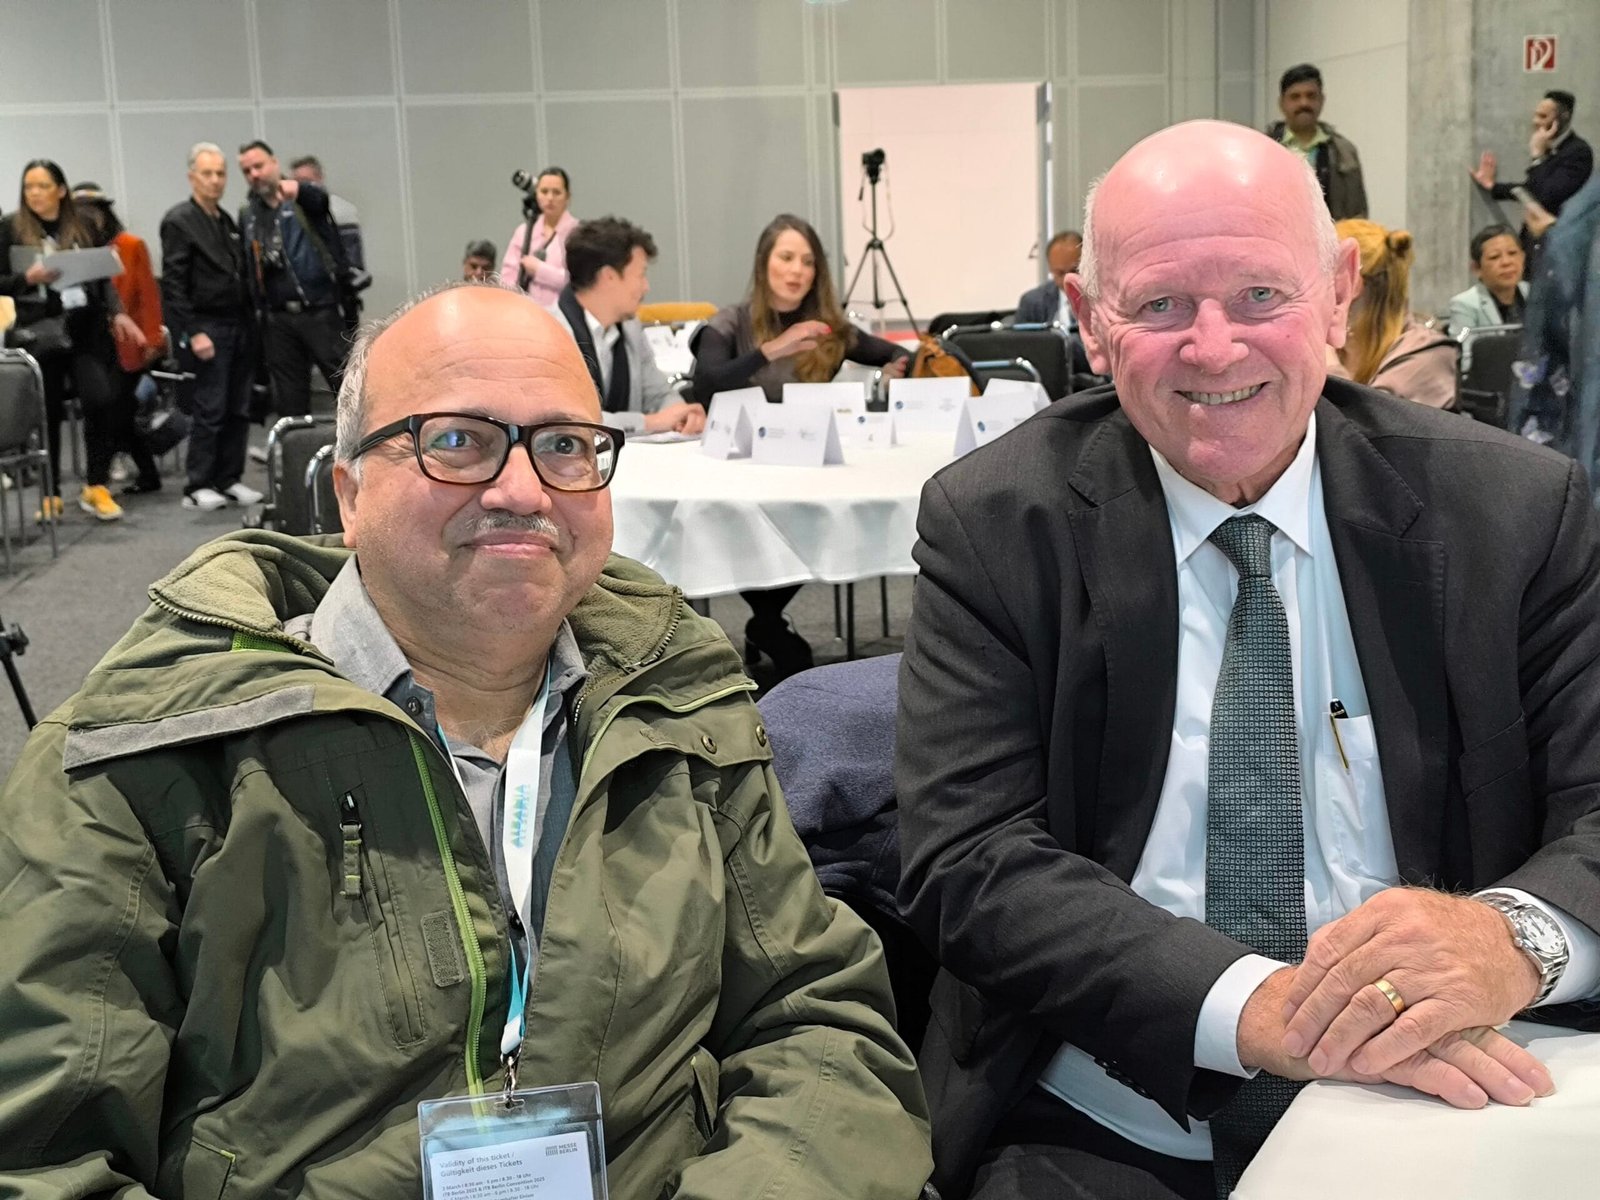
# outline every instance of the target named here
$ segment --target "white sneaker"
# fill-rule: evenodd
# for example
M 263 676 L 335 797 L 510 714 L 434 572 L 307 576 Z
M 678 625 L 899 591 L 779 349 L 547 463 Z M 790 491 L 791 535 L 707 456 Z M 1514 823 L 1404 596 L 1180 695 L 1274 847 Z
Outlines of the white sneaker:
M 204 511 L 212 511 L 225 507 L 229 502 L 228 497 L 212 488 L 202 487 L 184 495 L 181 507 L 188 509 L 196 509 Z
M 246 507 L 260 503 L 264 498 L 263 493 L 237 481 L 222 490 L 222 494 L 234 503 Z
M 251 445 L 248 450 L 247 454 L 250 461 L 265 465 L 268 461 L 268 454 L 265 445 Z

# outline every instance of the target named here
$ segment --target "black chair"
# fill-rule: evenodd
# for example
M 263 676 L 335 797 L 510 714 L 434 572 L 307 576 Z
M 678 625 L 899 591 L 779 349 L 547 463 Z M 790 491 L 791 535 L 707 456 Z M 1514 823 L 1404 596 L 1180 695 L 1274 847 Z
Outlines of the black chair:
M 945 312 L 937 315 L 927 326 L 927 332 L 936 338 L 941 337 L 948 331 L 955 327 L 981 326 L 985 328 L 1001 325 L 1008 321 L 1014 316 L 1016 308 L 1004 310 L 985 310 Z
M 314 532 L 311 496 L 305 484 L 307 471 L 318 451 L 335 441 L 335 422 L 333 416 L 299 416 L 281 418 L 269 432 L 267 440 L 267 493 L 259 517 L 246 523 L 294 535 L 305 535 Z
M 304 483 L 311 514 L 311 532 L 315 534 L 342 533 L 342 519 L 333 482 L 334 444 L 322 445 L 315 453 L 306 467 Z
M 23 498 L 25 482 L 31 477 L 38 486 L 41 512 L 45 497 L 54 493 L 46 437 L 46 408 L 42 374 L 34 357 L 20 349 L 0 349 L 0 475 L 11 481 L 10 493 L 16 497 L 19 541 L 26 529 L 26 508 Z M 11 570 L 11 534 L 6 496 L 0 493 L 0 540 L 7 572 Z M 53 557 L 58 553 L 55 520 L 45 520 Z
M 1511 392 L 1515 381 L 1513 365 L 1520 355 L 1522 326 L 1513 324 L 1463 329 L 1458 336 L 1462 348 L 1461 361 L 1467 365 L 1460 371 L 1457 408 L 1478 420 L 1503 428 L 1507 419 Z
M 1071 392 L 1073 379 L 1070 342 L 1058 323 L 1021 325 L 998 328 L 979 326 L 958 327 L 945 331 L 940 337 L 940 345 L 962 365 L 980 389 L 992 378 L 1031 379 L 1041 384 L 1052 401 Z

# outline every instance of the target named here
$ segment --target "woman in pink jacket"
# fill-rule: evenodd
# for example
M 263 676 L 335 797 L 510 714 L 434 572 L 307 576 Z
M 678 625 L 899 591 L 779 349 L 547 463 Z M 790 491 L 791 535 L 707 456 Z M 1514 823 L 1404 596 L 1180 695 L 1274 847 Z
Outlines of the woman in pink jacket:
M 567 211 L 570 198 L 570 183 L 567 173 L 560 167 L 548 167 L 537 177 L 533 197 L 540 211 L 530 234 L 527 222 L 519 224 L 512 235 L 500 268 L 501 282 L 509 287 L 519 287 L 545 307 L 553 305 L 569 280 L 566 264 L 565 240 L 580 222 Z

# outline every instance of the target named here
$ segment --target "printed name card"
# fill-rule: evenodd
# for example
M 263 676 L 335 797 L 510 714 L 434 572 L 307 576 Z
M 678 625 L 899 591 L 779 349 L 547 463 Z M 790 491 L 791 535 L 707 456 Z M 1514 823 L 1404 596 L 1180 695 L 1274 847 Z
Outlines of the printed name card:
M 995 378 L 988 381 L 983 393 L 985 398 L 1005 394 L 1022 394 L 1030 397 L 1036 412 L 1048 407 L 1051 402 L 1043 385 L 1033 380 L 1019 380 Z
M 754 432 L 754 414 L 767 407 L 762 389 L 754 387 L 716 393 L 712 398 L 701 440 L 701 449 L 704 454 L 719 459 L 743 458 L 751 456 Z
M 838 420 L 838 429 L 842 443 L 851 447 L 889 448 L 898 445 L 893 415 L 887 412 L 870 412 L 862 411 Z
M 958 377 L 896 379 L 890 380 L 889 411 L 894 416 L 897 431 L 902 434 L 911 432 L 955 433 L 963 407 L 970 395 L 970 381 L 965 375 Z
M 865 410 L 867 387 L 865 381 L 853 381 L 822 383 L 786 383 L 782 392 L 784 404 L 825 404 L 835 409 L 837 413 L 852 413 Z
M 1002 393 L 969 399 L 960 415 L 953 454 L 959 457 L 994 440 L 1034 415 L 1035 410 L 1032 397 L 1025 393 Z
M 835 414 L 831 406 L 805 403 L 769 405 L 755 419 L 753 461 L 761 464 L 812 466 L 842 464 L 844 460 Z

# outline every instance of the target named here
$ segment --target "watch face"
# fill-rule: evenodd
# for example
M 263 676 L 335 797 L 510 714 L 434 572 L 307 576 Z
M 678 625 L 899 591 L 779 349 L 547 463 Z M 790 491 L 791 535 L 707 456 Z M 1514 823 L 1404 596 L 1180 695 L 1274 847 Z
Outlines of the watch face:
M 1565 948 L 1565 941 L 1557 924 L 1545 913 L 1535 910 L 1525 910 L 1519 923 L 1519 933 L 1528 944 L 1528 948 L 1542 957 L 1553 957 L 1561 954 Z

